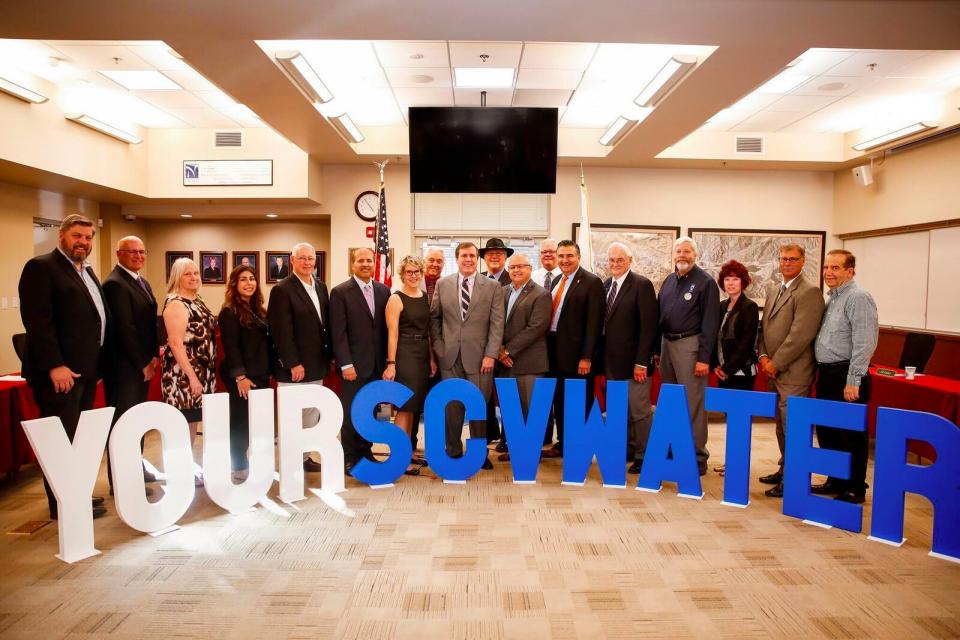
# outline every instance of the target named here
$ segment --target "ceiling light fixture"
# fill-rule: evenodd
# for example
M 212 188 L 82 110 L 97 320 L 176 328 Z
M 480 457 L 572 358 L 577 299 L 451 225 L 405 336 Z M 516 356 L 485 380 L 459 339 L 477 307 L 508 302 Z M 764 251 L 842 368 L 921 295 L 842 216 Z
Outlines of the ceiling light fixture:
M 182 90 L 181 86 L 159 71 L 153 70 L 100 70 L 99 73 L 128 90 L 133 91 L 173 91 Z
M 865 151 L 908 136 L 935 128 L 939 125 L 935 122 L 924 121 L 915 123 L 905 127 L 891 131 L 851 146 L 855 151 Z
M 182 218 L 188 219 L 193 217 L 192 214 L 184 213 L 180 214 L 181 219 Z
M 304 56 L 298 51 L 280 51 L 275 53 L 275 58 L 277 62 L 295 85 L 312 103 L 325 103 L 331 101 L 334 97 L 332 93 L 323 82 Z
M 65 114 L 65 118 L 122 141 L 132 144 L 138 144 L 142 142 L 142 138 L 128 132 L 84 114 L 72 113 L 74 114 Z
M 345 113 L 340 115 L 332 117 L 329 120 L 343 137 L 349 141 L 356 143 L 360 143 L 364 140 L 364 136 L 356 125 L 348 115 Z
M 0 91 L 27 102 L 38 104 L 46 102 L 48 98 L 34 91 L 8 80 L 4 78 L 0 77 Z
M 636 122 L 620 116 L 616 119 L 599 139 L 600 144 L 606 146 L 613 146 L 618 142 L 632 129 Z
M 635 98 L 634 102 L 641 107 L 650 107 L 655 106 L 680 83 L 697 64 L 697 58 L 693 56 L 684 56 L 679 55 L 671 57 Z
M 513 86 L 514 78 L 514 67 L 462 67 L 456 67 L 455 72 L 455 83 L 457 88 L 509 88 Z
M 273 219 L 278 217 L 278 214 L 276 213 L 268 213 L 264 215 L 266 216 L 265 217 Z

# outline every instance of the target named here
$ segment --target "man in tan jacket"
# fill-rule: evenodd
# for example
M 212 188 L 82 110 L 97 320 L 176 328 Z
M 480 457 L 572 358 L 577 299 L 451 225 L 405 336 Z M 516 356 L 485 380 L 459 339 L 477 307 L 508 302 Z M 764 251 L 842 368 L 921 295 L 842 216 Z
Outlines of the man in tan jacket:
M 759 478 L 761 482 L 776 485 L 764 493 L 769 497 L 783 497 L 783 464 L 784 460 L 786 404 L 789 396 L 808 396 L 816 371 L 816 364 L 813 347 L 824 309 L 822 290 L 807 281 L 802 274 L 805 261 L 805 249 L 797 244 L 787 244 L 780 247 L 779 267 L 784 282 L 778 286 L 772 285 L 767 290 L 758 339 L 759 365 L 768 377 L 768 389 L 778 394 L 776 414 L 776 432 L 780 451 L 779 468 L 776 472 Z

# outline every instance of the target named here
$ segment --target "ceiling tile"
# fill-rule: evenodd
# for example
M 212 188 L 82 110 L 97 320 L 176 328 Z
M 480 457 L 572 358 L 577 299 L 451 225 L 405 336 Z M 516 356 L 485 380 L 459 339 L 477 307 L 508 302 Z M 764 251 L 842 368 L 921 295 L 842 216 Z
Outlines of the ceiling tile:
M 449 67 L 448 45 L 446 41 L 374 41 L 373 45 L 382 66 L 386 68 L 393 67 Z
M 480 89 L 454 89 L 456 106 L 474 106 L 479 107 L 481 103 Z M 509 89 L 502 90 L 487 90 L 486 102 L 487 106 L 511 106 L 513 90 Z
M 185 109 L 175 108 L 171 108 L 167 110 L 168 112 L 194 127 L 209 128 L 235 128 L 239 126 L 238 123 L 209 107 L 201 108 L 189 108 Z
M 862 51 L 856 52 L 845 60 L 829 70 L 830 76 L 867 77 L 878 78 L 888 76 L 908 63 L 925 55 L 927 51 L 907 51 L 893 50 L 891 51 Z M 870 69 L 870 64 L 875 64 L 876 68 Z
M 497 67 L 511 67 L 516 69 L 519 65 L 520 57 L 523 45 L 519 42 L 469 42 L 451 41 L 449 45 L 450 49 L 450 62 L 452 67 L 478 67 L 482 66 Z M 481 54 L 489 56 L 485 62 L 480 58 Z
M 185 68 L 164 70 L 166 71 L 162 72 L 186 90 L 193 91 L 206 91 L 217 90 L 216 86 L 190 67 Z
M 856 92 L 856 95 L 863 96 L 894 96 L 902 94 L 909 94 L 922 93 L 934 90 L 935 82 L 925 78 L 883 78 Z
M 890 77 L 921 77 L 930 79 L 938 82 L 952 76 L 960 74 L 960 51 L 934 51 L 897 69 L 892 73 Z
M 399 88 L 394 91 L 397 100 L 402 107 L 415 106 L 449 106 L 453 105 L 453 90 L 450 88 Z
M 414 68 L 384 68 L 389 85 L 396 88 L 443 87 L 452 87 L 451 75 L 449 67 L 430 68 L 424 67 Z
M 524 107 L 524 106 L 535 107 L 565 107 L 570 99 L 572 91 L 566 90 L 518 89 L 513 96 L 513 106 Z
M 753 115 L 731 129 L 740 132 L 773 132 L 798 120 L 802 117 L 800 114 L 789 112 L 765 112 L 767 111 Z
M 594 43 L 524 43 L 520 69 L 585 69 L 590 62 L 598 45 Z
M 793 95 L 818 95 L 847 96 L 876 82 L 879 78 L 868 77 L 829 76 L 816 76 L 790 93 Z
M 828 73 L 830 69 L 852 56 L 855 52 L 848 50 L 811 49 L 804 53 L 799 57 L 798 61 L 791 69 L 792 72 L 803 75 L 818 75 Z
M 175 108 L 202 108 L 206 106 L 205 102 L 190 92 L 182 91 L 140 91 L 132 92 L 136 97 L 162 109 Z
M 515 85 L 519 89 L 560 89 L 573 90 L 577 88 L 584 72 L 580 69 L 520 69 Z
M 114 45 L 87 44 L 89 45 L 61 45 L 56 48 L 66 55 L 70 61 L 79 66 L 90 70 L 140 70 L 153 68 L 151 64 L 140 58 L 127 47 Z
M 840 96 L 823 96 L 787 95 L 780 98 L 765 108 L 765 111 L 776 112 L 794 112 L 811 113 L 824 107 L 840 99 Z

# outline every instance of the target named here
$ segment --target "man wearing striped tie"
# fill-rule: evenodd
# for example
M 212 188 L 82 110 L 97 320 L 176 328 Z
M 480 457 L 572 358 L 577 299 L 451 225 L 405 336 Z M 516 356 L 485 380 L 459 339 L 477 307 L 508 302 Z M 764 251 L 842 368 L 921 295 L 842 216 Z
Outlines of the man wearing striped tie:
M 504 293 L 500 284 L 477 273 L 479 254 L 477 246 L 470 242 L 462 242 L 456 248 L 457 272 L 442 278 L 437 283 L 431 306 L 431 324 L 432 346 L 438 359 L 442 379 L 462 378 L 477 386 L 487 402 L 492 392 L 494 364 L 499 354 L 504 325 Z M 463 454 L 462 431 L 464 411 L 462 403 L 452 402 L 446 408 L 446 451 L 450 457 L 459 457 Z M 470 438 L 486 438 L 486 420 L 470 421 Z M 492 463 L 486 459 L 483 469 L 492 469 Z

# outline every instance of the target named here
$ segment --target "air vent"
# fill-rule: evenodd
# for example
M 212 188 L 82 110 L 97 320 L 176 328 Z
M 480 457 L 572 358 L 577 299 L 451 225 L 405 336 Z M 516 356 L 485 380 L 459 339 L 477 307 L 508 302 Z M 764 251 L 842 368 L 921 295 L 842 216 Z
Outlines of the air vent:
M 242 131 L 215 131 L 214 146 L 216 148 L 242 148 Z
M 763 154 L 763 137 L 737 137 L 736 139 L 736 153 L 749 154 Z

